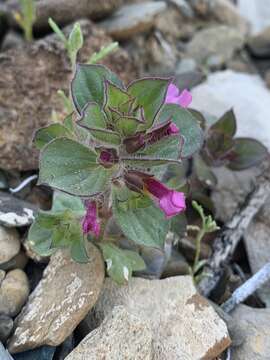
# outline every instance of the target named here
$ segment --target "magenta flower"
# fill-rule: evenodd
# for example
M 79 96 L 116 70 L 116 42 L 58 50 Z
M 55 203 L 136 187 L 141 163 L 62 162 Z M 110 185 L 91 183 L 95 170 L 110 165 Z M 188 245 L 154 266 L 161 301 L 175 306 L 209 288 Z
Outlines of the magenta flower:
M 170 123 L 170 124 L 167 130 L 167 135 L 172 135 L 179 134 L 179 132 L 180 132 L 178 127 L 173 123 Z
M 168 103 L 177 104 L 184 108 L 188 107 L 192 101 L 192 96 L 190 92 L 186 89 L 184 89 L 180 94 L 180 90 L 174 84 L 170 84 L 168 88 L 166 96 L 165 103 L 170 104 Z
M 164 213 L 167 219 L 172 217 L 182 212 L 186 209 L 185 198 L 184 193 L 173 190 L 168 188 L 163 184 L 154 178 L 153 177 L 149 177 L 144 179 L 144 184 L 146 189 L 154 198 L 160 208 Z
M 100 222 L 98 221 L 97 214 L 97 209 L 96 202 L 94 201 L 87 201 L 86 204 L 86 213 L 83 219 L 82 224 L 83 233 L 86 234 L 91 233 L 97 237 L 99 236 L 100 232 Z

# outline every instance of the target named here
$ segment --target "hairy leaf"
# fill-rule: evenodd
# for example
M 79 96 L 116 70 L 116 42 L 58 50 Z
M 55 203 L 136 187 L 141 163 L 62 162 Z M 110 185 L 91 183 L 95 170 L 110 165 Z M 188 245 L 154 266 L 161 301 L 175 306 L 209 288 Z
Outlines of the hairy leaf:
M 58 138 L 46 145 L 41 154 L 40 166 L 39 183 L 47 184 L 54 188 L 58 189 L 77 196 L 92 196 L 104 190 L 109 180 L 113 168 L 107 170 L 96 162 L 96 153 L 85 146 L 75 141 L 65 138 Z
M 106 261 L 108 274 L 115 282 L 119 284 L 123 284 L 127 282 L 131 276 L 133 271 L 137 271 L 145 269 L 145 265 L 144 261 L 139 254 L 133 251 L 129 250 L 124 250 L 119 248 L 110 242 L 105 244 L 100 244 L 104 259 Z
M 116 75 L 103 65 L 94 65 L 78 64 L 76 70 L 75 75 L 72 81 L 71 86 L 71 91 L 74 104 L 78 112 L 81 114 L 83 109 L 87 103 L 92 102 L 96 102 L 101 108 L 104 104 L 105 96 L 105 91 L 104 84 L 105 80 L 109 80 L 114 84 L 122 87 L 122 83 L 117 77 Z
M 61 137 L 73 138 L 73 135 L 71 131 L 66 127 L 58 123 L 55 123 L 37 130 L 35 134 L 34 141 L 35 146 L 39 149 L 42 149 L 45 145 L 51 141 L 56 138 Z
M 181 157 L 186 158 L 191 156 L 202 147 L 203 141 L 203 133 L 198 121 L 189 111 L 175 104 L 166 104 L 163 109 L 160 115 L 159 120 L 161 122 L 169 120 L 172 120 L 180 130 L 180 135 L 185 139 L 182 151 Z

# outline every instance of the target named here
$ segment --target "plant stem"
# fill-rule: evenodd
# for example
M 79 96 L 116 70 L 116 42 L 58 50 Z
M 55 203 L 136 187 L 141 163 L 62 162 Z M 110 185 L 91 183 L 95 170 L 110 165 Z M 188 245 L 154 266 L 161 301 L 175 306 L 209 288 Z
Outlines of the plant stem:
M 195 270 L 199 261 L 201 249 L 201 242 L 205 234 L 205 229 L 203 228 L 205 227 L 201 228 L 196 237 L 196 251 L 193 266 L 192 271 L 193 269 L 193 275 L 195 275 Z

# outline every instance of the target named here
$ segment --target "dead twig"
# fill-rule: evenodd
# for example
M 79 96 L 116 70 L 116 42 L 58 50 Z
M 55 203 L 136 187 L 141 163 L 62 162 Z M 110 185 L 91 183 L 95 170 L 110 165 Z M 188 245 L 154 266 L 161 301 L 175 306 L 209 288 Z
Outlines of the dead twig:
M 265 265 L 254 275 L 242 285 L 237 289 L 233 292 L 232 296 L 221 306 L 222 310 L 223 310 L 227 313 L 231 311 L 239 304 L 244 301 L 257 290 L 261 287 L 268 281 L 270 280 L 270 262 Z
M 264 204 L 270 195 L 270 188 L 269 169 L 267 170 L 263 174 L 258 177 L 255 188 L 248 196 L 243 206 L 223 228 L 215 240 L 212 255 L 205 267 L 204 271 L 207 275 L 201 281 L 198 286 L 200 293 L 204 296 L 209 296 L 217 285 L 224 271 L 224 265 L 228 264 L 235 249 L 251 222 L 255 216 Z

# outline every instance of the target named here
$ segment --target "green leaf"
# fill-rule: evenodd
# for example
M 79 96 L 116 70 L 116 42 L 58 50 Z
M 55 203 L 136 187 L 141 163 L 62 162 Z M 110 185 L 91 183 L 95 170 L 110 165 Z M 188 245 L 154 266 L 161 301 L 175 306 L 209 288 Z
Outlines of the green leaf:
M 106 262 L 108 275 L 117 283 L 121 285 L 127 282 L 131 276 L 133 271 L 137 271 L 145 269 L 145 265 L 144 261 L 139 254 L 133 251 L 120 249 L 110 242 L 105 244 L 100 244 L 104 259 Z
M 64 119 L 63 124 L 67 129 L 73 133 L 74 131 L 73 113 L 70 114 Z
M 199 180 L 205 183 L 207 186 L 212 187 L 216 186 L 217 182 L 217 179 L 213 172 L 212 172 L 210 167 L 205 163 L 200 155 L 196 154 L 193 159 L 194 163 L 194 166 L 196 174 Z
M 230 161 L 227 165 L 230 169 L 235 170 L 243 170 L 256 165 L 260 164 L 268 155 L 268 151 L 266 147 L 258 141 L 253 139 L 247 138 L 236 138 L 235 141 L 233 150 L 229 156 Z
M 140 123 L 136 118 L 128 116 L 121 116 L 116 120 L 115 125 L 116 130 L 117 130 L 124 136 L 129 136 L 134 135 Z
M 57 34 L 60 40 L 64 43 L 65 47 L 67 47 L 68 41 L 66 37 L 62 31 L 58 26 L 53 20 L 52 18 L 49 18 L 48 22 L 53 31 Z
M 104 84 L 105 80 L 109 80 L 114 84 L 122 87 L 122 83 L 117 77 L 116 75 L 103 65 L 92 65 L 78 64 L 76 70 L 75 75 L 72 81 L 71 86 L 71 90 L 73 101 L 78 112 L 81 113 L 86 104 L 90 102 L 96 102 L 100 107 L 104 106 L 105 94 L 105 88 Z
M 125 91 L 109 81 L 105 81 L 105 85 L 106 103 L 105 107 L 106 109 L 111 108 L 118 109 L 120 105 L 128 102 L 131 98 L 131 96 Z
M 146 125 L 141 125 L 140 129 L 147 129 L 151 127 L 154 122 L 157 115 L 165 101 L 167 89 L 172 79 L 150 78 L 144 78 L 131 83 L 128 87 L 128 92 L 131 96 L 136 98 L 135 106 L 142 106 L 144 110 L 144 114 L 146 122 Z
M 73 66 L 75 65 L 76 61 L 77 52 L 82 48 L 83 44 L 83 36 L 80 25 L 77 21 L 73 26 L 72 30 L 69 35 L 68 42 L 68 51 L 71 62 Z
M 163 248 L 166 235 L 169 229 L 170 222 L 165 219 L 164 215 L 160 209 L 154 206 L 152 202 L 145 196 L 129 191 L 129 197 L 125 200 L 119 197 L 119 192 L 121 193 L 122 189 L 114 188 L 113 209 L 113 213 L 118 224 L 125 235 L 131 240 L 138 244 L 150 247 L 154 247 Z
M 31 249 L 39 255 L 42 256 L 50 256 L 55 250 L 51 250 L 52 236 L 52 230 L 45 229 L 41 227 L 39 222 L 40 218 L 40 214 L 38 214 L 31 226 L 28 233 L 28 237 L 27 242 L 30 246 Z
M 75 141 L 65 138 L 59 138 L 54 140 L 45 146 L 41 154 L 40 165 L 39 183 L 47 184 L 54 188 L 58 189 L 77 196 L 91 196 L 103 191 L 108 183 L 113 169 L 106 169 L 96 162 L 96 153 L 95 153 L 87 147 Z
M 87 253 L 83 236 L 82 236 L 79 238 L 73 237 L 73 235 L 72 234 L 71 241 L 72 242 L 71 249 L 71 256 L 74 261 L 81 263 L 87 263 L 89 260 L 88 254 Z
M 82 126 L 89 129 L 93 128 L 97 128 L 106 129 L 106 116 L 104 112 L 103 112 L 98 104 L 94 102 L 89 102 L 85 107 L 82 112 L 82 114 L 81 118 L 78 122 L 78 125 Z
M 122 160 L 126 163 L 130 165 L 139 166 L 153 167 L 163 165 L 168 165 L 168 162 L 172 162 L 178 160 L 180 156 L 181 145 L 180 144 L 181 140 L 179 136 L 169 136 L 162 139 L 152 144 L 146 146 L 145 148 L 134 153 L 134 156 L 127 157 L 123 157 Z
M 62 212 L 68 209 L 73 211 L 74 213 L 78 213 L 79 215 L 85 212 L 85 209 L 82 201 L 80 198 L 61 192 L 54 192 L 53 201 L 52 211 L 55 212 Z
M 106 46 L 102 46 L 99 52 L 95 52 L 89 59 L 87 63 L 90 64 L 94 64 L 98 62 L 111 53 L 115 51 L 119 48 L 119 46 L 118 42 L 114 42 Z
M 42 128 L 36 131 L 34 138 L 34 142 L 35 146 L 39 149 L 41 149 L 47 144 L 51 141 L 56 138 L 62 137 L 73 138 L 73 134 L 72 133 L 69 129 L 62 125 L 58 123 L 55 123 Z
M 161 122 L 169 120 L 169 119 L 173 121 L 179 129 L 181 135 L 185 139 L 181 155 L 184 159 L 191 156 L 202 147 L 203 141 L 203 132 L 196 118 L 187 110 L 175 104 L 166 104 L 163 109 L 160 115 L 159 120 Z
M 172 231 L 180 237 L 184 236 L 186 232 L 187 224 L 187 219 L 185 214 L 183 213 L 181 213 L 171 219 L 171 231 Z
M 230 137 L 232 137 L 235 135 L 236 131 L 236 119 L 233 110 L 230 110 L 224 114 L 210 129 L 212 131 L 216 131 L 224 134 Z
M 113 145 L 120 145 L 121 141 L 120 137 L 118 133 L 114 131 L 106 129 L 92 128 L 90 129 L 89 127 L 90 134 L 96 139 L 102 142 L 103 143 Z

